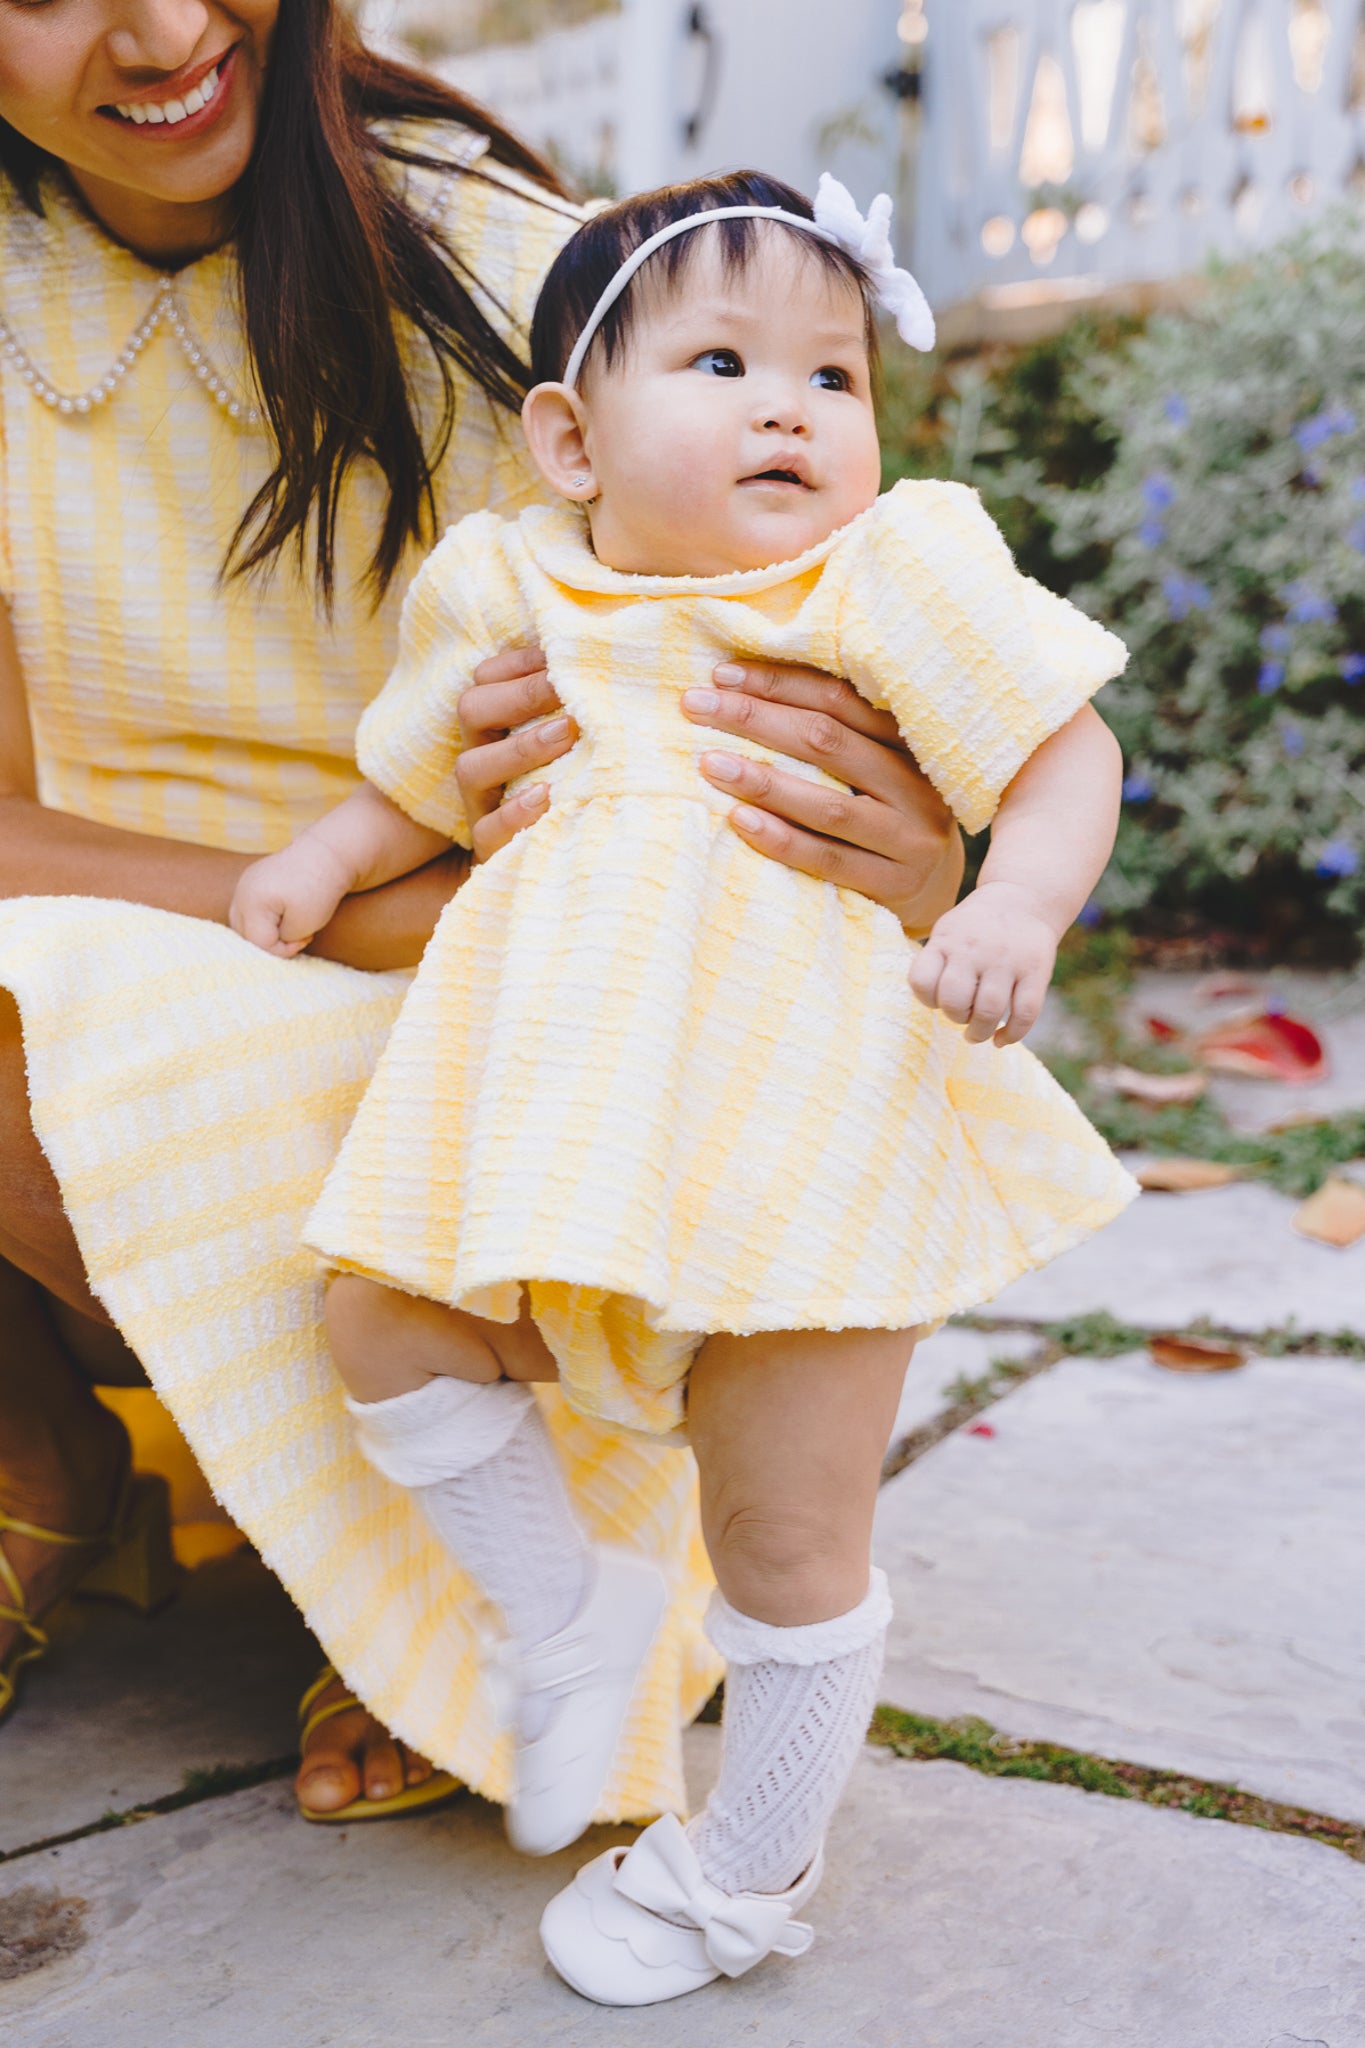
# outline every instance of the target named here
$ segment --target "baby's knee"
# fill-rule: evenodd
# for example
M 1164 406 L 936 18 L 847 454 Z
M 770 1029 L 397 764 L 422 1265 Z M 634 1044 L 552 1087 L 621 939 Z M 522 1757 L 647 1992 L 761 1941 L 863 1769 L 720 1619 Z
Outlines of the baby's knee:
M 776 1626 L 799 1626 L 850 1611 L 866 1594 L 869 1560 L 865 1534 L 839 1519 L 794 1507 L 784 1510 L 742 1507 L 729 1514 L 711 1537 L 712 1562 L 724 1596 L 738 1611 Z
M 352 1395 L 363 1403 L 385 1399 L 413 1390 L 437 1375 L 486 1382 L 501 1377 L 498 1362 L 480 1336 L 472 1318 L 439 1303 L 404 1293 L 357 1274 L 334 1275 L 327 1290 L 324 1313 L 327 1336 L 338 1371 Z

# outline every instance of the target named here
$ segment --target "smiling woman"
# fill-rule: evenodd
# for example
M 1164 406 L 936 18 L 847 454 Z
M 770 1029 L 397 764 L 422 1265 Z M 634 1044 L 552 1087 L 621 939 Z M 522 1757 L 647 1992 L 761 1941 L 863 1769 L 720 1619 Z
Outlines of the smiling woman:
M 516 512 L 541 491 L 516 432 L 532 307 L 546 268 L 581 218 L 545 165 L 449 88 L 369 53 L 329 0 L 0 0 L 0 899 L 0 1293 L 10 1337 L 0 1354 L 0 1716 L 44 1642 L 38 1616 L 92 1567 L 125 1586 L 151 1539 L 149 1496 L 129 1491 L 127 1443 L 80 1371 L 94 1318 L 119 1328 L 191 1442 L 219 1497 L 288 1586 L 348 1681 L 409 1743 L 496 1798 L 506 1789 L 507 1750 L 485 1679 L 473 1597 L 408 1503 L 355 1455 L 322 1334 L 319 1277 L 298 1233 L 395 1018 L 411 969 L 469 863 L 454 849 L 405 879 L 348 898 L 302 960 L 266 960 L 226 929 L 240 872 L 355 788 L 354 729 L 393 664 L 402 588 L 428 535 L 477 508 Z M 852 794 L 724 753 L 702 764 L 729 801 L 739 835 L 791 865 L 823 868 L 913 920 L 932 918 L 959 871 L 946 814 L 877 714 L 832 679 L 767 666 L 683 706 L 695 725 L 763 735 L 773 752 L 831 764 Z M 674 1594 L 604 1812 L 642 1816 L 682 1802 L 678 1728 L 711 1688 L 715 1666 L 697 1627 L 706 1587 L 688 1456 L 631 1443 L 571 1416 L 551 1389 L 541 1397 L 582 1518 L 600 1534 L 657 1555 Z M 532 789 L 500 802 L 509 776 L 541 771 L 575 743 L 537 654 L 521 650 L 484 664 L 460 705 L 475 855 L 485 857 L 544 812 Z M 313 1818 L 402 1804 L 428 1767 L 391 1744 L 337 1686 L 309 1701 L 303 1800 Z

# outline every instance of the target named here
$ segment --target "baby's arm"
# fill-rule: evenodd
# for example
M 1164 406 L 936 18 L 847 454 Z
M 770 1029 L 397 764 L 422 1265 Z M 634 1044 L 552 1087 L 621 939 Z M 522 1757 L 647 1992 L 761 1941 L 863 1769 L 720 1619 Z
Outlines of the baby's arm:
M 241 874 L 229 911 L 231 929 L 267 952 L 286 958 L 296 955 L 331 918 L 344 897 L 399 878 L 449 849 L 450 838 L 413 820 L 372 785 L 365 782 L 351 797 L 303 831 L 287 848 L 254 863 Z
M 993 823 L 991 847 L 974 891 L 937 921 L 911 970 L 910 983 L 917 998 L 966 1028 L 968 1042 L 1008 1045 L 1022 1039 L 1038 1017 L 1052 973 L 1057 946 L 1101 876 L 1113 846 L 1119 812 L 1122 765 L 1119 744 L 1088 704 L 1037 748 L 1007 788 Z

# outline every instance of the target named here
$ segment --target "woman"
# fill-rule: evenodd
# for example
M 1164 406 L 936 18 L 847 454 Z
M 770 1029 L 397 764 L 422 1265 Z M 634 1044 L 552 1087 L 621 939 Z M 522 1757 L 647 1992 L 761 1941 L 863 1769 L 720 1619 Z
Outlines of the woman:
M 8 1336 L 0 1363 L 0 1715 L 47 1607 L 127 1535 L 127 1441 L 88 1383 L 144 1364 L 229 1510 L 280 1574 L 355 1691 L 412 1747 L 400 1749 L 338 1679 L 312 1699 L 298 1792 L 313 1818 L 384 1809 L 445 1788 L 417 1752 L 497 1798 L 506 1781 L 469 1595 L 407 1509 L 352 1453 L 320 1328 L 317 1279 L 296 1235 L 440 909 L 464 876 L 456 853 L 408 880 L 348 901 L 303 962 L 270 962 L 224 928 L 237 873 L 351 786 L 354 721 L 387 672 L 402 585 L 435 529 L 479 505 L 513 508 L 535 489 L 516 434 L 526 328 L 540 277 L 577 217 L 546 168 L 459 96 L 364 51 L 329 0 L 0 0 L 0 398 L 3 404 L 0 716 L 0 1005 L 0 1280 Z M 876 716 L 840 685 L 799 671 L 720 673 L 718 690 L 692 693 L 689 717 L 835 771 L 853 795 L 718 750 L 707 772 L 737 800 L 734 829 L 765 854 L 845 881 L 925 926 L 953 895 L 961 857 L 942 808 Z M 696 1625 L 703 1595 L 690 1460 L 587 1429 L 547 1394 L 547 1409 L 583 1516 L 603 1533 L 656 1550 L 677 1590 L 612 1799 L 622 1817 L 654 1813 L 679 1798 L 677 1729 L 713 1681 Z M 544 789 L 499 802 L 509 777 L 546 765 L 574 743 L 534 650 L 487 661 L 464 697 L 466 791 L 482 859 L 543 812 Z

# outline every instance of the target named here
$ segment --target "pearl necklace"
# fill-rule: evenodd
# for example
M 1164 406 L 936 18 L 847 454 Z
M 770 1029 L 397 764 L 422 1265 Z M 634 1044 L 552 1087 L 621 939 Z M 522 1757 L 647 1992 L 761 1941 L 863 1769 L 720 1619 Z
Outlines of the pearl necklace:
M 187 320 L 175 294 L 173 278 L 160 276 L 157 293 L 148 311 L 104 377 L 84 393 L 76 395 L 62 393 L 34 363 L 5 319 L 0 315 L 0 358 L 13 364 L 21 378 L 41 402 L 62 415 L 87 414 L 111 398 L 159 327 L 165 324 L 180 347 L 195 376 L 227 416 L 247 428 L 260 424 L 261 414 L 255 406 L 243 400 L 220 375 Z

